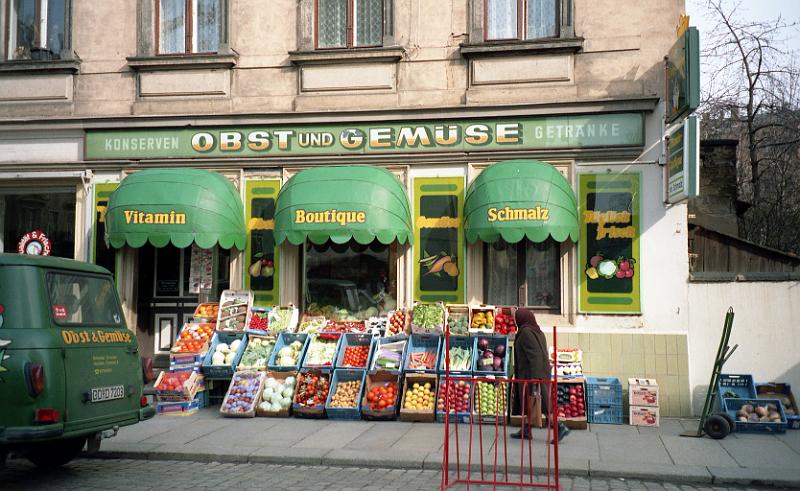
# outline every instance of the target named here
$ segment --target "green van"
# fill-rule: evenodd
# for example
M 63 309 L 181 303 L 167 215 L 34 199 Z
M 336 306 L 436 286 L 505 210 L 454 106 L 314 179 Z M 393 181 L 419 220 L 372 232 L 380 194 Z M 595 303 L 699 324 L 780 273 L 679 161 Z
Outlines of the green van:
M 10 452 L 24 456 L 38 466 L 59 466 L 73 459 L 87 443 L 90 451 L 97 449 L 101 438 L 116 434 L 118 427 L 134 424 L 152 417 L 156 412 L 143 395 L 143 375 L 137 339 L 126 325 L 112 275 L 102 267 L 69 259 L 0 253 L 0 466 Z

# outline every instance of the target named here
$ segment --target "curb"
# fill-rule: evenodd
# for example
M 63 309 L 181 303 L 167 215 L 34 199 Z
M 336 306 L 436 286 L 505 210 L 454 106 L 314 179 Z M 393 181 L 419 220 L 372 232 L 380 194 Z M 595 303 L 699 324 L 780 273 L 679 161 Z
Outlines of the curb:
M 716 485 L 760 486 L 775 487 L 800 488 L 800 477 L 792 474 L 781 475 L 780 469 L 711 468 L 696 466 L 660 466 L 659 470 L 636 469 L 624 464 L 590 464 L 587 468 L 565 465 L 560 466 L 559 472 L 561 476 L 592 478 L 606 478 L 662 481 L 670 483 Z M 158 451 L 139 452 L 135 451 L 108 451 L 100 450 L 93 454 L 81 453 L 82 458 L 148 460 L 167 460 L 204 463 L 213 462 L 243 464 L 260 464 L 343 467 L 348 468 L 383 468 L 388 469 L 441 471 L 442 464 L 434 459 L 426 459 L 422 461 L 374 459 L 368 458 L 345 458 L 332 455 L 310 456 L 228 454 L 216 454 Z M 518 466 L 508 466 L 509 474 L 518 474 L 520 470 Z M 481 467 L 477 464 L 472 464 L 470 472 L 479 473 Z M 546 472 L 546 468 L 534 465 L 534 471 L 540 473 Z M 457 467 L 455 463 L 450 463 L 450 471 L 456 471 Z M 462 465 L 461 472 L 465 472 L 468 466 Z

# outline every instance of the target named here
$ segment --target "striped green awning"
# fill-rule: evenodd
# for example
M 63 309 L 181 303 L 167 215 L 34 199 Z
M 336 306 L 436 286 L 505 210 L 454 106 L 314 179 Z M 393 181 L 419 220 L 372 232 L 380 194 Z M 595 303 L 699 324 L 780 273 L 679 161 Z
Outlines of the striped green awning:
M 285 240 L 298 246 L 308 240 L 316 244 L 321 244 L 329 240 L 340 245 L 352 239 L 361 244 L 367 244 L 377 240 L 385 245 L 395 241 L 402 243 L 413 243 L 413 231 L 411 213 L 405 189 L 399 180 L 390 172 L 381 168 L 365 166 L 327 166 L 304 170 L 292 177 L 281 189 L 276 205 L 274 234 L 276 243 L 280 244 Z
M 106 211 L 106 239 L 111 247 L 120 248 L 126 245 L 137 248 L 148 242 L 156 247 L 163 247 L 170 243 L 179 248 L 189 247 L 193 242 L 202 248 L 211 248 L 217 244 L 224 249 L 236 248 L 244 251 L 246 240 L 243 207 L 239 193 L 230 181 L 220 174 L 204 170 L 203 169 L 150 169 L 137 172 L 125 178 L 110 197 Z
M 560 243 L 569 239 L 577 242 L 579 235 L 577 201 L 570 185 L 564 177 L 551 165 L 536 160 L 510 160 L 491 165 L 480 174 L 469 187 L 465 196 L 464 215 L 466 240 L 471 243 L 479 240 L 491 243 L 501 238 L 508 243 L 517 243 L 525 238 L 534 242 L 544 242 L 549 236 Z

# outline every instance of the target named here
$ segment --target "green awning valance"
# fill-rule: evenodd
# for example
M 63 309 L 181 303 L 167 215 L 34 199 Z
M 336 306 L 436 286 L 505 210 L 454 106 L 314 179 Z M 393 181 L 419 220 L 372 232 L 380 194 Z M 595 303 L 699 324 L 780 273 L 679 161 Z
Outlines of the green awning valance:
M 339 244 L 348 242 L 351 238 L 361 244 L 367 244 L 377 240 L 384 244 L 413 242 L 411 213 L 404 187 L 394 175 L 385 169 L 365 166 L 328 166 L 308 169 L 296 174 L 282 187 L 276 203 L 274 236 L 277 245 L 286 240 L 295 245 L 302 244 L 307 239 L 318 245 L 329 240 Z
M 517 243 L 525 237 L 534 242 L 544 242 L 549 236 L 561 243 L 569 238 L 577 242 L 579 232 L 577 202 L 571 187 L 565 178 L 551 165 L 533 160 L 512 160 L 491 165 L 477 177 L 466 192 L 464 210 L 465 235 L 468 242 L 473 243 L 479 239 L 485 242 L 495 242 L 499 237 L 509 243 Z
M 154 247 L 163 247 L 170 243 L 179 248 L 190 246 L 193 242 L 203 248 L 211 248 L 216 244 L 225 249 L 236 248 L 243 251 L 246 244 L 246 237 L 243 206 L 238 192 L 231 182 L 220 174 L 198 169 L 151 169 L 137 172 L 125 178 L 109 199 L 105 217 L 106 225 L 106 240 L 112 247 L 119 248 L 126 245 L 137 248 L 149 241 Z

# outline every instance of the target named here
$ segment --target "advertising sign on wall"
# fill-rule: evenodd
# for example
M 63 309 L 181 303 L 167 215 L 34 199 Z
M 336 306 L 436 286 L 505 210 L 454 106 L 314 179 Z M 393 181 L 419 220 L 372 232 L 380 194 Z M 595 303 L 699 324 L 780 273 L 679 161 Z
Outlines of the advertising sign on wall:
M 579 311 L 583 313 L 640 313 L 640 279 L 639 247 L 640 225 L 640 177 L 638 173 L 619 173 L 615 174 L 579 174 L 579 213 L 581 228 L 579 247 Z
M 350 123 L 344 124 L 210 128 L 195 127 L 139 130 L 87 130 L 85 144 L 85 159 L 138 159 L 274 157 L 316 155 L 343 155 L 483 151 L 624 146 L 635 146 L 643 144 L 643 117 L 641 113 L 531 117 L 386 123 Z
M 274 236 L 274 221 L 275 205 L 281 182 L 279 179 L 251 179 L 246 181 L 245 214 L 246 218 L 247 242 L 244 256 L 245 260 L 244 289 L 253 291 L 255 304 L 261 306 L 268 306 L 277 304 L 279 299 L 278 264 L 278 251 L 275 247 Z
M 690 116 L 670 131 L 667 146 L 667 156 L 668 160 L 666 169 L 667 197 L 669 202 L 675 204 L 698 195 L 699 179 L 699 135 L 698 120 L 696 116 Z
M 452 303 L 465 303 L 465 250 L 462 215 L 464 196 L 464 177 L 459 177 L 414 178 L 414 212 L 415 240 L 413 249 L 414 253 L 414 300 L 426 302 L 442 301 Z
M 670 50 L 667 56 L 667 112 L 668 122 L 673 122 L 681 117 L 694 111 L 699 106 L 700 96 L 699 32 L 696 27 L 689 27 L 680 37 Z
M 92 232 L 93 236 L 92 245 L 92 260 L 96 264 L 106 268 L 113 273 L 115 270 L 115 251 L 105 243 L 106 223 L 105 218 L 108 201 L 112 193 L 119 185 L 119 183 L 96 183 L 94 186 L 94 222 Z

